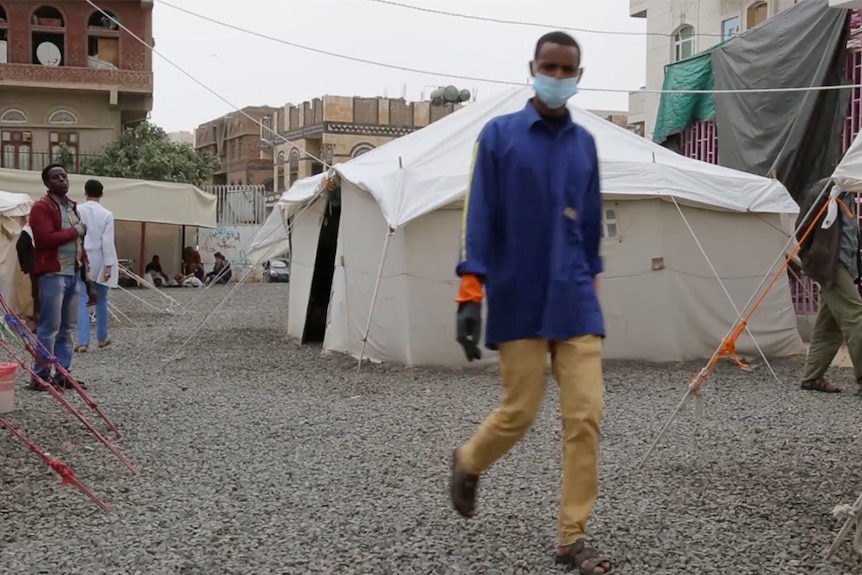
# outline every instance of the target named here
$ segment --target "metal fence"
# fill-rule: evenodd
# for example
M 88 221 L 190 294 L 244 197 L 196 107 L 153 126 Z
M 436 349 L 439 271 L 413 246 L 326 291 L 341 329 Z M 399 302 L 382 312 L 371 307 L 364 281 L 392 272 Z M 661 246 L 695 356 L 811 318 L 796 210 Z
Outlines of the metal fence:
M 202 190 L 217 196 L 217 224 L 222 225 L 260 225 L 266 220 L 267 191 L 263 185 L 254 185 L 232 186 L 226 185 L 207 185 Z

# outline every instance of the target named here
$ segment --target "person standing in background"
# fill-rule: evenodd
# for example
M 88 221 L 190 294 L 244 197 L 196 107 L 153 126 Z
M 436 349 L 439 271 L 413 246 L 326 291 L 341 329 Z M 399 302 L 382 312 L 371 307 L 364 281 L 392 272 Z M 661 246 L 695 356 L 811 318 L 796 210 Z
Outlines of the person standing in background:
M 108 293 L 110 287 L 117 287 L 119 274 L 114 232 L 114 217 L 111 211 L 104 207 L 101 203 L 104 191 L 101 182 L 90 179 L 85 184 L 85 196 L 87 201 L 77 207 L 81 218 L 87 229 L 87 233 L 84 239 L 84 247 L 88 256 L 91 276 L 94 280 L 94 288 L 97 298 L 95 306 L 97 346 L 101 349 L 111 344 L 108 338 Z M 82 286 L 79 297 L 78 318 L 78 345 L 74 350 L 80 353 L 88 352 L 90 341 L 89 298 L 86 289 Z
M 66 370 L 70 370 L 73 352 L 73 333 L 78 319 L 77 300 L 82 274 L 86 274 L 87 258 L 83 243 L 87 228 L 80 218 L 75 202 L 67 198 L 69 184 L 67 172 L 61 164 L 51 164 L 42 169 L 42 180 L 47 189 L 46 195 L 36 201 L 31 209 L 29 223 L 33 233 L 33 272 L 38 278 L 40 309 L 37 338 L 49 356 L 55 358 L 57 363 Z M 51 374 L 52 365 L 44 365 L 37 361 L 32 369 L 39 378 L 60 389 L 65 389 L 70 384 L 58 374 Z M 31 382 L 34 389 L 44 390 L 35 380 Z

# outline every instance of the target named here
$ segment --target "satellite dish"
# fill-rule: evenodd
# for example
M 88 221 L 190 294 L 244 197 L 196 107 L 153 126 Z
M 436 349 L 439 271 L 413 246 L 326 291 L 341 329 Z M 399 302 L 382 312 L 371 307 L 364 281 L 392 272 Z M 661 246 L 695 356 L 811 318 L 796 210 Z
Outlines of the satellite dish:
M 443 99 L 447 102 L 451 103 L 455 103 L 459 101 L 459 91 L 454 85 L 449 85 L 443 89 Z
M 462 89 L 459 93 L 459 98 L 460 102 L 469 102 L 472 96 L 471 93 L 468 89 Z
M 54 67 L 59 66 L 62 60 L 62 55 L 58 46 L 50 42 L 43 42 L 37 47 L 36 52 L 37 59 L 43 66 Z
M 443 101 L 443 95 L 444 91 L 441 87 L 431 92 L 430 99 L 433 106 L 438 106 L 442 105 Z

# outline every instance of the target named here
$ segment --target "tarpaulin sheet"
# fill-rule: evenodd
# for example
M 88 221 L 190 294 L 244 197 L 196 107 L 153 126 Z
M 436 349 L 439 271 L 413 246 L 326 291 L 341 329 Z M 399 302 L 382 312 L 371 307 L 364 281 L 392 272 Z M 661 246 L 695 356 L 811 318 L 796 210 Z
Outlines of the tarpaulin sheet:
M 716 112 L 713 94 L 698 94 L 662 93 L 653 138 L 656 143 L 662 144 L 668 137 L 681 132 L 690 125 L 700 121 L 714 119 Z M 711 57 L 714 48 L 682 61 L 666 66 L 662 90 L 712 90 L 714 86 Z
M 849 90 L 828 90 L 822 91 L 715 94 L 720 165 L 764 176 L 774 176 L 784 183 L 795 199 L 810 182 L 830 175 L 840 152 L 838 147 L 843 120 L 849 100 Z M 765 89 L 836 85 L 845 83 L 845 48 L 849 35 L 849 11 L 828 7 L 828 0 L 806 0 L 772 18 L 715 50 L 711 57 L 716 90 Z

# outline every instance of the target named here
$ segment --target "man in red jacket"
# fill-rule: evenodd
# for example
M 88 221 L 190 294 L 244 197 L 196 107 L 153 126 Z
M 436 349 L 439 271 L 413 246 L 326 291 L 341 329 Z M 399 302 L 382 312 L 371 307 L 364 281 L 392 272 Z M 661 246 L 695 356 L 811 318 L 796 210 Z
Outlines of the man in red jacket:
M 77 310 L 78 280 L 86 271 L 87 260 L 82 241 L 86 231 L 77 211 L 75 202 L 67 198 L 69 185 L 67 173 L 63 165 L 51 164 L 42 171 L 42 179 L 47 189 L 47 194 L 36 202 L 31 209 L 29 223 L 33 233 L 33 274 L 37 276 L 41 308 L 38 322 L 37 337 L 50 355 L 54 357 L 59 365 L 69 371 L 73 352 L 73 333 L 77 323 Z M 52 377 L 49 365 L 41 365 L 37 361 L 34 370 L 41 378 L 62 389 L 68 384 L 58 376 Z

